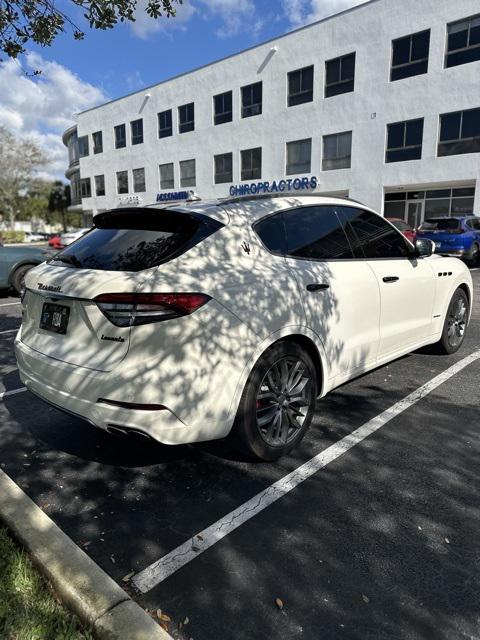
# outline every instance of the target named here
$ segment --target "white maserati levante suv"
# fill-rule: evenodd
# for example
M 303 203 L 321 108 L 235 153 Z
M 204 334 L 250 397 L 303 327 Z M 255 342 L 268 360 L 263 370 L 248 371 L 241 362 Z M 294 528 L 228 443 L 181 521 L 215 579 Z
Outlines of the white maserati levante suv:
M 285 196 L 236 199 L 165 207 L 122 208 L 97 214 L 93 230 L 26 275 L 23 322 L 15 343 L 21 379 L 29 390 L 51 404 L 112 433 L 136 432 L 166 444 L 190 443 L 232 436 L 252 455 L 265 460 L 274 460 L 300 442 L 311 422 L 317 399 L 347 380 L 420 347 L 435 343 L 443 353 L 452 353 L 462 345 L 472 306 L 472 279 L 461 260 L 434 255 L 432 242 L 420 239 L 414 247 L 389 222 L 366 207 L 351 200 L 313 196 Z

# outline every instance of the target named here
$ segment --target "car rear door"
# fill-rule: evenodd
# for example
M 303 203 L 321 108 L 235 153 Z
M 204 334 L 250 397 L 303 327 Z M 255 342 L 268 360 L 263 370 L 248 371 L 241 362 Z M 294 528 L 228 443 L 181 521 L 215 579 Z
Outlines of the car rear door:
M 379 340 L 380 297 L 376 277 L 365 261 L 356 261 L 346 235 L 334 208 L 330 206 L 307 206 L 286 211 L 281 214 L 284 221 L 287 245 L 286 250 L 286 260 L 299 285 L 308 325 L 321 338 L 327 355 L 330 378 L 346 377 L 375 364 Z
M 428 258 L 416 258 L 412 247 L 405 240 L 402 234 L 383 218 L 371 212 L 355 207 L 342 206 L 338 210 L 342 221 L 346 223 L 351 243 L 363 251 L 366 263 L 375 275 L 381 295 L 379 360 L 384 359 L 408 348 L 414 348 L 432 333 L 432 316 L 435 296 L 436 280 Z

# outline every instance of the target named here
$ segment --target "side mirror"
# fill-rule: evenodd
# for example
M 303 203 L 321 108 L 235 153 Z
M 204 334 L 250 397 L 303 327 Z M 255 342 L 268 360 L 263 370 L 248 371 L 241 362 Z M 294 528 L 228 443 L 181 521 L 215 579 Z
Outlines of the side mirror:
M 421 239 L 416 239 L 415 244 L 415 249 L 417 257 L 423 257 L 423 256 L 427 257 L 432 255 L 435 251 L 435 243 L 431 240 L 423 238 L 419 238 Z

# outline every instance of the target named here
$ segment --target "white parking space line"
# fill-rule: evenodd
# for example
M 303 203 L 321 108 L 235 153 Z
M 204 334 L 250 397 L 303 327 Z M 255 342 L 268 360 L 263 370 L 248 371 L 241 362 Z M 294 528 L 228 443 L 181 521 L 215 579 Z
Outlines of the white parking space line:
M 21 304 L 21 302 L 19 301 L 17 302 L 16 302 L 0 304 L 0 307 L 3 307 L 17 305 Z
M 7 397 L 21 393 L 27 390 L 26 386 L 12 390 L 3 392 L 0 393 L 0 401 Z
M 139 573 L 131 581 L 141 593 L 146 593 L 253 517 L 288 493 L 320 470 L 374 433 L 394 418 L 419 401 L 460 371 L 476 360 L 480 358 L 480 348 L 452 366 L 401 400 L 342 439 L 262 491 L 242 505 L 161 558 Z
M 0 335 L 11 334 L 9 333 L 14 333 L 18 332 L 19 328 L 15 329 L 2 331 L 0 331 Z

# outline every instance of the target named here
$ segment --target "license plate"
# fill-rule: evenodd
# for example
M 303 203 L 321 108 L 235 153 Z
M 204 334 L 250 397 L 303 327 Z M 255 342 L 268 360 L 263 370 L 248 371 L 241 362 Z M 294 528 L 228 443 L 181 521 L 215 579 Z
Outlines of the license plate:
M 66 335 L 69 318 L 70 308 L 65 306 L 51 303 L 44 303 L 43 305 L 40 323 L 40 328 L 42 329 L 60 334 Z
M 436 249 L 437 248 L 441 248 L 441 242 L 435 242 Z

